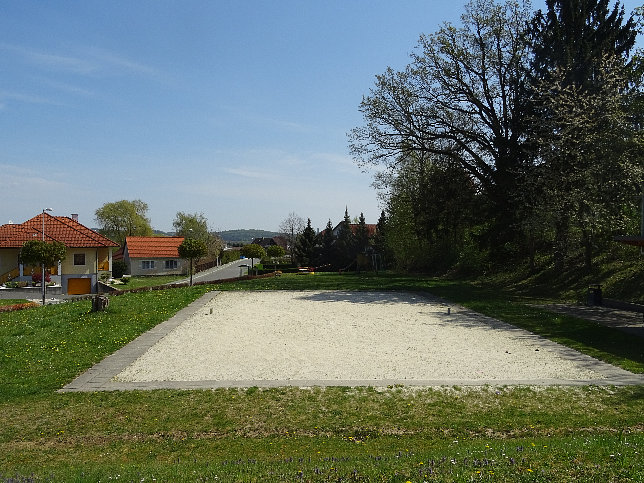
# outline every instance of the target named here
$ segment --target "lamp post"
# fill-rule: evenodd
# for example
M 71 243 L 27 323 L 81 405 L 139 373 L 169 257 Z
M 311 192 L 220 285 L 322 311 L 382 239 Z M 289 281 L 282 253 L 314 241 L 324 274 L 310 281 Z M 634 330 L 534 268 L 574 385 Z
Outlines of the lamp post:
M 45 264 L 43 260 L 42 267 L 41 275 L 42 297 L 42 305 L 45 305 L 46 294 L 45 271 Z M 45 212 L 47 211 L 51 212 L 53 210 L 50 208 L 46 208 L 42 210 L 42 241 L 45 242 Z
M 193 283 L 193 259 L 194 258 L 190 257 L 190 279 L 189 286 L 192 287 Z M 189 228 L 189 238 L 192 239 L 192 232 L 195 231 L 191 228 Z

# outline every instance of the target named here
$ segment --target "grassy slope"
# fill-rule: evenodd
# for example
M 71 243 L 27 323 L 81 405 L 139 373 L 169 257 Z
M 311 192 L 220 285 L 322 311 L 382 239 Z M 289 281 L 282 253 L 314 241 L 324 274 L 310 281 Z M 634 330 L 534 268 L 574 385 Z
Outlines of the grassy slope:
M 344 479 L 380 481 L 419 481 L 433 477 L 447 481 L 484 477 L 512 481 L 554 478 L 558 480 L 642 480 L 644 390 L 640 388 L 489 388 L 482 390 L 425 390 L 356 388 L 189 391 L 156 391 L 136 393 L 55 394 L 55 390 L 97 361 L 202 294 L 206 288 L 198 287 L 112 297 L 107 313 L 89 313 L 89 301 L 0 315 L 0 415 L 0 477 L 34 474 L 59 480 L 142 479 L 172 480 L 190 478 L 257 481 L 276 481 Z M 558 316 L 545 320 L 543 311 L 530 312 L 512 295 L 486 290 L 472 283 L 400 276 L 296 275 L 211 287 L 231 290 L 254 289 L 359 289 L 428 290 L 503 317 L 554 332 L 574 340 L 579 327 L 571 327 L 569 318 Z M 601 347 L 606 334 L 592 331 L 585 344 L 606 358 L 615 357 L 625 366 L 642 367 L 642 355 Z
M 612 252 L 599 255 L 594 261 L 594 267 L 589 273 L 579 264 L 571 264 L 565 273 L 556 273 L 551 264 L 545 262 L 533 273 L 529 273 L 526 267 L 514 267 L 503 273 L 481 278 L 478 281 L 488 287 L 499 287 L 525 299 L 541 298 L 585 303 L 588 285 L 601 284 L 605 297 L 644 304 L 644 258 L 636 247 L 624 246 L 613 247 Z

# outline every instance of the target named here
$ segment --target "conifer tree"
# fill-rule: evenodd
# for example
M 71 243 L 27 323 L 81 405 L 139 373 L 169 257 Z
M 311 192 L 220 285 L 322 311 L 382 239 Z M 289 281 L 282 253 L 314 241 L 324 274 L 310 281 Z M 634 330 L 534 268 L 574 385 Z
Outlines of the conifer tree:
M 631 16 L 626 20 L 623 6 L 617 1 L 612 9 L 609 9 L 609 0 L 546 0 L 546 12 L 538 11 L 531 25 L 534 55 L 532 70 L 538 78 L 546 78 L 562 68 L 566 73 L 564 84 L 590 89 L 601 78 L 598 74 L 603 72 L 606 56 L 627 59 L 634 45 L 638 31 L 636 20 Z
M 335 237 L 333 233 L 333 228 L 330 218 L 322 235 L 322 243 L 320 260 L 322 264 L 328 265 L 329 264 L 334 264 L 335 256 L 334 257 L 335 245 Z
M 638 142 L 627 108 L 628 92 L 633 90 L 629 53 L 635 42 L 637 26 L 633 17 L 626 19 L 618 1 L 610 11 L 608 0 L 548 0 L 546 13 L 538 12 L 531 28 L 534 56 L 529 94 L 531 98 L 532 122 L 525 122 L 535 150 L 535 162 L 527 181 L 522 204 L 529 216 L 522 218 L 531 231 L 542 232 L 549 228 L 553 231 L 554 259 L 557 270 L 563 270 L 567 255 L 573 246 L 583 246 L 585 266 L 589 271 L 592 263 L 592 251 L 598 236 L 619 226 L 623 212 L 620 201 L 635 195 L 641 175 L 641 164 L 633 151 Z
M 369 233 L 368 228 L 366 225 L 364 214 L 361 212 L 358 225 L 356 231 L 356 249 L 357 253 L 364 253 L 367 249 L 369 245 Z
M 300 265 L 310 265 L 314 263 L 315 259 L 315 249 L 316 235 L 314 230 L 311 226 L 311 222 L 309 217 L 306 226 L 302 233 L 297 236 L 295 247 L 295 258 Z
M 376 226 L 376 230 L 374 236 L 374 250 L 381 258 L 385 258 L 386 252 L 386 221 L 387 223 L 385 212 L 386 211 L 382 210 Z
M 337 247 L 337 261 L 340 267 L 342 268 L 351 264 L 355 258 L 356 254 L 356 238 L 351 227 L 351 219 L 348 213 L 348 208 L 345 208 L 345 213 L 344 218 L 340 225 L 336 243 Z

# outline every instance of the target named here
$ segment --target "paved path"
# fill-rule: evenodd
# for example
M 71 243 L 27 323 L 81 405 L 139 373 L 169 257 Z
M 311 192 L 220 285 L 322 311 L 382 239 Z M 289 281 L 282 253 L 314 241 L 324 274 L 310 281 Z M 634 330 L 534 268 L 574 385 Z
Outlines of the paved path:
M 194 274 L 193 277 L 193 283 L 198 282 L 213 282 L 221 280 L 235 278 L 247 274 L 247 269 L 242 266 L 246 265 L 250 266 L 251 261 L 248 259 L 240 259 L 221 266 L 211 268 Z M 171 283 L 176 283 L 189 282 L 189 278 L 176 281 Z
M 207 310 L 206 306 L 219 292 L 210 292 L 180 311 L 176 315 L 145 333 L 115 353 L 109 356 L 60 390 L 62 392 L 128 390 L 175 389 L 209 389 L 221 387 L 268 387 L 291 386 L 301 387 L 314 386 L 386 386 L 398 384 L 418 386 L 441 386 L 464 385 L 476 386 L 531 385 L 644 385 L 644 375 L 633 374 L 617 367 L 604 363 L 566 347 L 547 341 L 553 348 L 561 353 L 563 357 L 576 359 L 593 370 L 602 374 L 606 379 L 587 380 L 533 379 L 524 381 L 504 380 L 380 380 L 359 381 L 355 380 L 337 380 L 321 381 L 301 380 L 215 381 L 163 381 L 141 382 L 119 382 L 114 380 L 115 376 L 120 373 L 145 353 L 166 335 L 200 310 Z
M 626 332 L 644 338 L 644 314 L 636 312 L 621 310 L 600 306 L 592 306 L 565 304 L 548 304 L 544 305 L 537 305 L 537 307 L 556 312 L 561 313 L 594 322 Z

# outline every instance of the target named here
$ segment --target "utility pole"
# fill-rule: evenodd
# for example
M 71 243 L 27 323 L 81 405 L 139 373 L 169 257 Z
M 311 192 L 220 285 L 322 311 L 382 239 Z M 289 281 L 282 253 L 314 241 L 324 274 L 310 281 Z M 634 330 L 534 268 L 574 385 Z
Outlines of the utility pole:
M 42 298 L 42 305 L 44 306 L 46 302 L 46 294 L 45 269 L 45 265 L 44 260 L 41 267 L 41 276 Z M 42 238 L 43 244 L 45 241 L 45 212 L 47 211 L 51 212 L 53 210 L 50 208 L 46 208 L 42 210 Z

